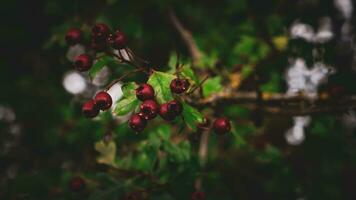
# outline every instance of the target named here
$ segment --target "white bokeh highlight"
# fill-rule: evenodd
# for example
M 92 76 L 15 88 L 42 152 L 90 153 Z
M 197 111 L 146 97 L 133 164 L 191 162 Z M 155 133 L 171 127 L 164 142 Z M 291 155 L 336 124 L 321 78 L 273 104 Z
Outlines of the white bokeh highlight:
M 67 72 L 64 76 L 63 81 L 62 83 L 66 91 L 72 94 L 77 95 L 83 93 L 87 87 L 87 83 L 85 78 L 79 73 L 75 71 L 69 71 L 71 72 Z

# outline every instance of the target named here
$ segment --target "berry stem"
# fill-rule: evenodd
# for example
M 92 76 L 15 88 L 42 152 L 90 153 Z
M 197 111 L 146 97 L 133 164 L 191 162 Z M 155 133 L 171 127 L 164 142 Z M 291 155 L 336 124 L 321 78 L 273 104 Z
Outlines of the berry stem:
M 205 82 L 205 81 L 209 79 L 209 75 L 207 75 L 202 81 L 191 90 L 188 94 L 189 95 L 193 93 L 195 90 L 196 92 L 196 89 L 200 88 Z
M 131 75 L 138 72 L 143 72 L 144 70 L 143 68 L 140 68 L 136 69 L 127 73 L 126 73 L 120 77 L 112 81 L 105 89 L 105 91 L 107 91 L 114 85 L 130 75 Z

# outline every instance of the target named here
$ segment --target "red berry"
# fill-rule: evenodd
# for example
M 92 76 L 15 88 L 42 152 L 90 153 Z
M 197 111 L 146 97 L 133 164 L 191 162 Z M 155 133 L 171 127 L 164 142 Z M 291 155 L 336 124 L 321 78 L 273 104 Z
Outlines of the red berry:
M 107 47 L 105 42 L 103 42 L 99 40 L 92 39 L 90 46 L 90 47 L 96 51 L 104 51 L 106 48 Z
M 168 103 L 167 108 L 168 106 L 168 111 L 172 113 L 173 115 L 177 116 L 181 114 L 183 110 L 183 106 L 182 105 L 179 101 L 173 100 L 169 102 Z
M 82 31 L 80 29 L 76 28 L 72 28 L 68 30 L 66 34 L 65 39 L 68 45 L 72 45 L 71 46 L 76 44 L 80 42 L 82 38 Z
M 226 118 L 218 118 L 214 121 L 213 126 L 213 128 L 216 134 L 221 135 L 226 133 L 230 131 L 231 129 L 230 121 Z
M 180 94 L 184 92 L 189 88 L 190 84 L 188 80 L 186 79 L 185 79 L 175 78 L 177 79 L 173 79 L 170 84 L 170 88 L 173 93 Z
M 82 55 L 77 56 L 75 59 L 74 63 L 75 67 L 78 71 L 83 72 L 89 70 L 92 66 L 93 62 L 91 57 L 89 55 L 85 54 L 80 54 Z
M 105 24 L 101 23 L 99 23 L 95 24 L 92 28 L 92 37 L 97 39 L 98 38 L 105 39 L 105 41 L 108 36 L 109 36 L 110 32 L 110 28 Z
M 106 110 L 110 108 L 112 104 L 112 100 L 111 96 L 106 92 L 102 91 L 98 93 L 97 93 L 95 97 L 96 104 L 98 108 L 102 110 Z
M 115 33 L 110 35 L 107 39 L 107 41 L 110 45 L 112 48 L 117 49 L 121 49 L 126 47 L 127 45 L 127 39 L 126 35 L 122 32 L 120 31 L 116 31 Z
M 144 119 L 149 120 L 150 120 L 156 117 L 159 111 L 159 105 L 155 102 L 157 101 L 151 100 L 147 100 L 143 102 L 140 107 L 140 113 L 139 113 Z
M 136 132 L 140 132 L 143 131 L 147 124 L 147 120 L 142 117 L 138 114 L 133 114 L 135 115 L 132 115 L 129 121 L 129 124 L 130 128 Z
M 97 108 L 96 101 L 92 99 L 87 102 L 83 104 L 82 108 L 82 112 L 86 117 L 91 118 L 92 118 L 98 115 L 99 113 L 99 109 Z
M 205 200 L 205 193 L 201 191 L 196 191 L 192 193 L 192 200 Z
M 139 100 L 143 101 L 151 99 L 153 99 L 155 94 L 154 90 L 152 86 L 148 84 L 143 84 L 137 88 L 136 91 L 136 96 Z
M 160 107 L 159 114 L 163 119 L 167 121 L 171 121 L 175 119 L 176 115 L 169 110 L 169 108 L 168 103 L 163 103 L 165 104 L 161 104 Z
M 72 191 L 76 192 L 83 191 L 81 190 L 85 189 L 85 182 L 83 178 L 79 177 L 75 177 L 71 178 L 71 179 L 69 183 L 69 187 Z

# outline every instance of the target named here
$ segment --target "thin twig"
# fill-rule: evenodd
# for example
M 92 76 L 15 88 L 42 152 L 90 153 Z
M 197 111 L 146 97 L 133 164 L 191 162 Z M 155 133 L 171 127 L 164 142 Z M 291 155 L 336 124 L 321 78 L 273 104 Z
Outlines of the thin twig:
M 200 83 L 191 90 L 188 94 L 189 95 L 195 92 L 195 90 L 201 87 L 205 82 L 206 81 L 209 79 L 209 75 L 207 75 Z
M 140 68 L 129 72 L 114 80 L 106 87 L 105 91 L 109 90 L 112 86 L 119 82 L 128 76 L 133 74 L 144 70 L 143 68 Z
M 323 113 L 335 113 L 344 112 L 350 109 L 356 108 L 356 96 L 350 96 L 339 99 L 334 98 L 326 95 L 319 95 L 318 97 L 312 98 L 305 95 L 292 96 L 287 94 L 278 93 L 270 94 L 266 93 L 262 93 L 262 98 L 257 96 L 256 92 L 238 92 L 227 90 L 226 91 L 214 94 L 204 99 L 187 99 L 188 103 L 194 106 L 202 107 L 207 106 L 215 107 L 220 104 L 227 103 L 239 104 L 247 107 L 253 109 L 255 109 L 260 106 L 258 104 L 262 102 L 264 107 L 261 107 L 261 111 L 272 114 L 295 115 L 309 115 Z
M 189 51 L 192 58 L 193 64 L 194 65 L 198 64 L 201 58 L 201 53 L 196 43 L 195 42 L 193 37 L 190 31 L 185 28 L 177 17 L 175 13 L 171 8 L 169 11 L 169 15 L 170 19 L 174 26 L 177 30 L 185 43 Z

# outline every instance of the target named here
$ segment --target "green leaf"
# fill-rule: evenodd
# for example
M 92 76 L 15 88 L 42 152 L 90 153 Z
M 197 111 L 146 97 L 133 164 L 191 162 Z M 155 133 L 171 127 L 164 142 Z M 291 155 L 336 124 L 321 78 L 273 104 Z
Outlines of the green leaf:
M 154 88 L 156 96 L 156 100 L 160 103 L 164 103 L 173 99 L 173 97 L 171 93 L 169 85 L 174 78 L 176 78 L 174 75 L 166 73 L 156 71 L 152 74 L 147 82 L 149 84 Z
M 223 87 L 221 84 L 221 78 L 220 76 L 216 76 L 218 77 L 211 78 L 206 81 L 203 85 L 203 95 L 206 97 L 214 93 L 216 93 L 222 91 Z
M 196 125 L 203 122 L 203 115 L 197 110 L 189 105 L 185 103 L 183 103 L 183 116 L 185 121 L 190 128 L 194 131 L 196 130 Z
M 102 58 L 98 59 L 89 71 L 89 76 L 92 78 L 105 66 L 107 65 L 114 60 L 112 57 L 108 56 L 103 56 Z
M 129 82 L 125 84 L 122 87 L 123 96 L 126 97 L 130 96 L 135 95 L 135 90 L 136 88 L 137 90 L 138 86 L 135 82 Z
M 192 69 L 190 64 L 188 65 L 184 65 L 181 70 L 181 75 L 185 77 L 186 78 L 190 79 L 196 84 L 200 83 L 199 82 L 199 80 Z
M 115 109 L 115 113 L 120 116 L 124 115 L 128 113 L 136 108 L 137 105 L 138 107 L 139 101 L 136 97 L 137 96 L 131 96 L 127 98 L 125 98 L 125 97 L 120 100 L 119 101 L 116 105 Z
M 118 102 L 116 105 L 115 110 L 114 112 L 118 115 L 121 116 L 126 114 L 133 110 L 138 106 L 139 102 L 140 101 L 136 98 L 135 89 L 138 87 L 136 83 L 132 82 L 131 82 L 124 84 L 122 87 L 123 96 Z
M 107 145 L 103 140 L 96 142 L 94 146 L 95 150 L 101 154 L 97 157 L 97 162 L 103 164 L 105 164 L 111 166 L 116 167 L 115 161 L 116 151 L 116 144 L 114 141 L 110 141 Z

